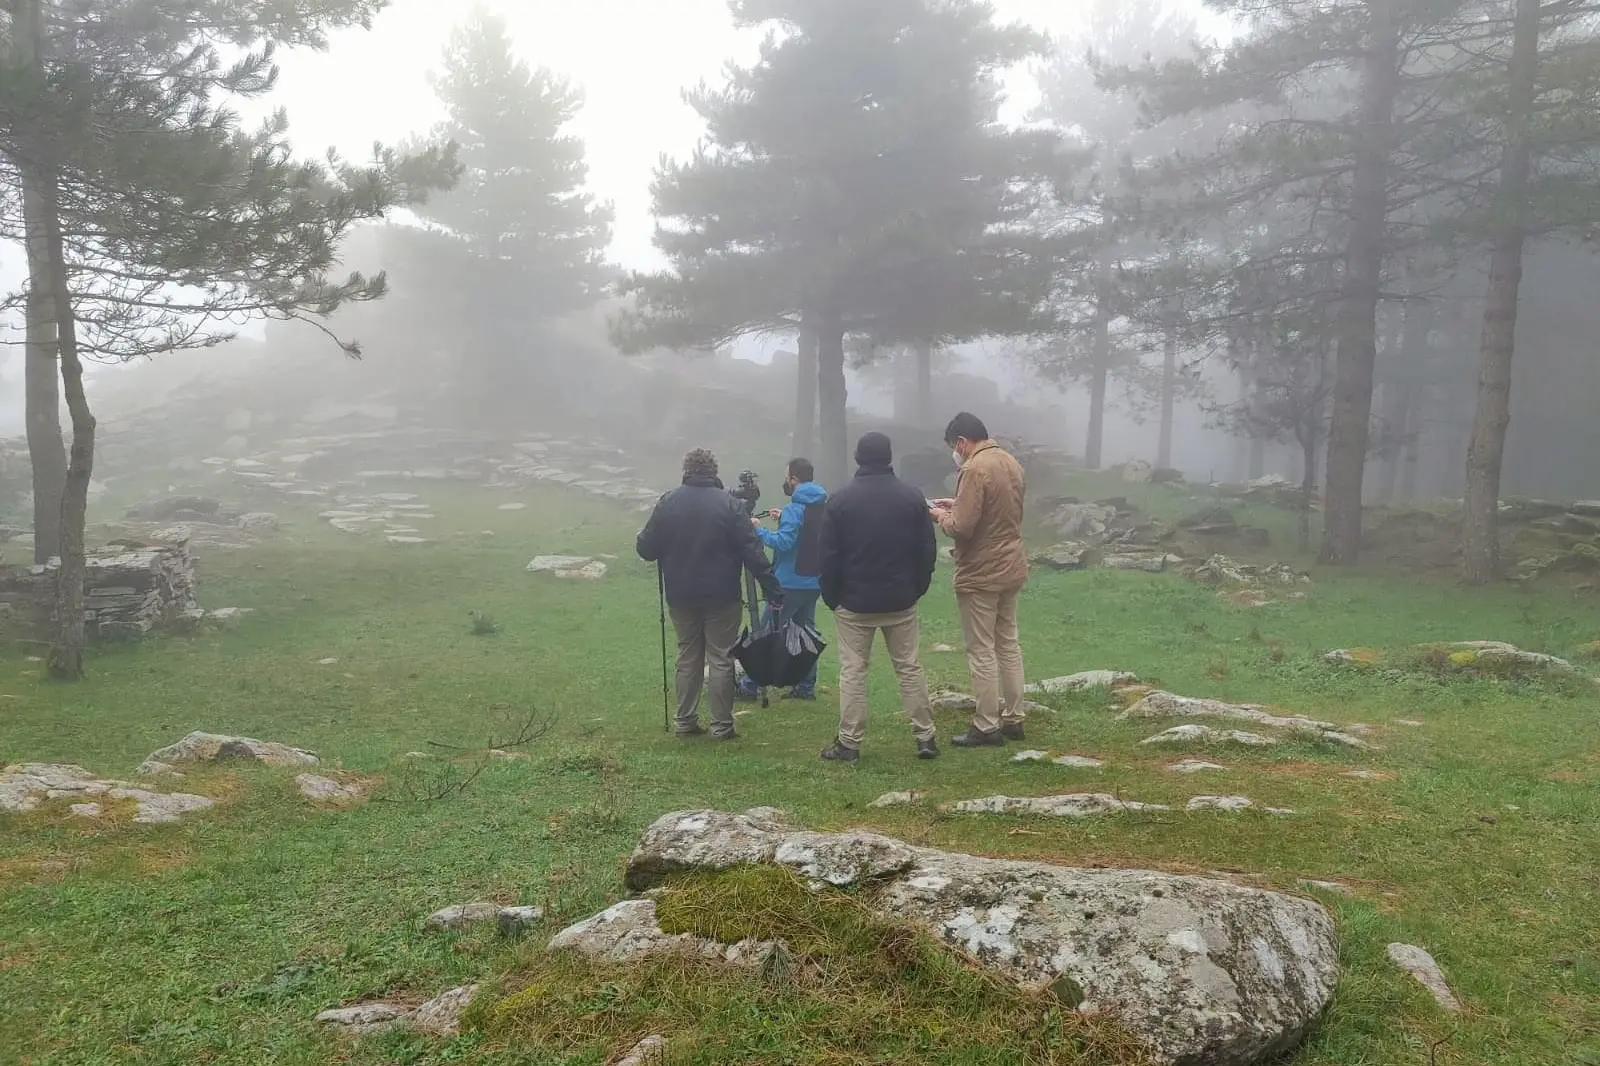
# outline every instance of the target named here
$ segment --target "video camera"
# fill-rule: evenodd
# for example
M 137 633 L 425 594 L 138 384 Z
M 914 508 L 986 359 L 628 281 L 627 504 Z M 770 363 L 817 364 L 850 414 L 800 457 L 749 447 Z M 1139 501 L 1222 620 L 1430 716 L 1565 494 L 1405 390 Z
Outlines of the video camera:
M 744 470 L 739 475 L 737 488 L 729 490 L 730 494 L 741 502 L 747 515 L 753 517 L 761 494 L 756 473 L 749 470 Z

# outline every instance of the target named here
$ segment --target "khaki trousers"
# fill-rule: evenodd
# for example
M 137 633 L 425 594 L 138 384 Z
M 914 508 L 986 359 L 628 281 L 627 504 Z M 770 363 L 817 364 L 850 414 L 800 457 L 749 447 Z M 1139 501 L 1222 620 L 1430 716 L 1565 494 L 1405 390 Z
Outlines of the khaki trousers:
M 984 732 L 991 732 L 1006 724 L 1021 724 L 1025 716 L 1022 707 L 1025 683 L 1024 666 L 1019 642 L 1017 607 L 1020 588 L 1004 592 L 957 592 L 957 602 L 964 632 L 970 676 L 977 705 L 973 725 Z
M 671 608 L 670 614 L 677 640 L 676 690 L 678 703 L 676 728 L 678 733 L 693 732 L 698 724 L 698 707 L 709 663 L 708 707 L 712 733 L 719 736 L 734 732 L 735 662 L 731 651 L 738 639 L 743 607 L 737 602 L 730 605 L 708 608 Z
M 843 609 L 835 611 L 840 677 L 839 682 L 840 710 L 839 741 L 847 747 L 859 749 L 863 741 L 868 708 L 867 675 L 875 634 L 881 629 L 898 680 L 902 710 L 910 718 L 917 740 L 934 738 L 935 727 L 930 708 L 926 679 L 918 657 L 919 630 L 916 607 L 904 611 L 885 614 L 859 614 Z

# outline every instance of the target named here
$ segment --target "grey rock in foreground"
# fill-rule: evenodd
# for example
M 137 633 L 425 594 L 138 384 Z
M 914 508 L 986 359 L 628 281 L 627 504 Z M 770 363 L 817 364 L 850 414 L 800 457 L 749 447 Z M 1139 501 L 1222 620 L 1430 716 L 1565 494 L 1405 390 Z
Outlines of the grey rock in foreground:
M 637 890 L 652 888 L 671 872 L 720 870 L 804 851 L 814 862 L 825 854 L 829 869 L 814 870 L 830 883 L 871 890 L 861 897 L 885 915 L 910 921 L 1026 986 L 1065 989 L 1081 1012 L 1109 1015 L 1144 1043 L 1153 1060 L 1166 1066 L 1243 1066 L 1267 1061 L 1297 1046 L 1328 1007 L 1337 978 L 1337 947 L 1333 919 L 1320 903 L 1211 879 L 1141 871 L 1076 869 L 915 848 L 868 834 L 818 834 L 758 826 L 742 815 L 700 811 L 668 814 L 650 826 L 630 862 L 628 881 Z M 651 900 L 622 903 L 556 939 L 571 944 L 620 923 L 628 931 L 607 941 L 647 943 L 660 935 Z
M 1417 946 L 1391 942 L 1387 948 L 1387 955 L 1391 962 L 1409 974 L 1426 988 L 1433 996 L 1440 1009 L 1451 1013 L 1462 1011 L 1462 1005 L 1451 989 L 1439 965 L 1428 952 Z
M 135 806 L 134 822 L 142 824 L 165 824 L 178 821 L 183 815 L 212 807 L 215 801 L 207 797 L 185 793 L 160 793 L 136 787 L 127 782 L 99 779 L 83 768 L 75 765 L 41 764 L 17 764 L 0 769 L 0 811 L 23 813 L 37 809 L 45 800 L 71 799 L 81 801 L 70 805 L 69 810 L 74 816 L 93 819 L 103 816 L 105 800 L 133 801 Z
M 298 775 L 295 779 L 296 786 L 302 796 L 315 802 L 342 805 L 357 802 L 365 796 L 366 790 L 360 783 L 343 781 L 321 775 L 307 773 Z
M 152 753 L 136 772 L 142 775 L 162 773 L 174 766 L 185 763 L 220 762 L 235 759 L 254 761 L 273 767 L 293 767 L 315 765 L 320 761 L 315 753 L 279 743 L 262 741 L 251 738 L 221 735 L 195 731 L 174 744 Z
M 673 956 L 744 966 L 759 966 L 776 947 L 774 943 L 750 940 L 728 945 L 693 934 L 667 934 L 660 928 L 653 899 L 623 901 L 588 919 L 573 925 L 555 935 L 548 944 L 550 951 L 572 951 L 609 963 L 628 963 L 654 957 Z
M 615 1066 L 659 1066 L 665 1062 L 665 1039 L 659 1035 L 651 1035 L 638 1042 L 627 1055 L 616 1062 Z
M 1030 695 L 1084 692 L 1102 688 L 1110 688 L 1138 682 L 1136 676 L 1127 672 L 1111 670 L 1090 670 L 1066 676 L 1048 679 L 1027 685 L 1024 691 Z

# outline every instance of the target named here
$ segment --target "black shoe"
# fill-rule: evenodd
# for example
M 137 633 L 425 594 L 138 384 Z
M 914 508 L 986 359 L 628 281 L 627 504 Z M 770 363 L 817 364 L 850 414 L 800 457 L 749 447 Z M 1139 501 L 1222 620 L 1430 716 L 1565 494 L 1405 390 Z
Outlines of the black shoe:
M 713 732 L 712 739 L 719 741 L 733 741 L 741 738 L 735 729 L 729 729 L 728 731 L 719 733 Z
M 952 738 L 950 742 L 953 746 L 964 748 L 989 747 L 1000 747 L 1006 745 L 1006 739 L 999 730 L 991 731 L 982 731 L 975 727 L 970 727 L 967 731 Z
M 856 763 L 859 759 L 859 749 L 850 747 L 836 740 L 833 744 L 823 750 L 820 757 L 825 761 L 847 763 Z
M 690 728 L 686 729 L 680 727 L 676 734 L 679 739 L 688 739 L 703 736 L 708 732 L 703 726 L 696 724 Z
M 921 760 L 932 760 L 939 757 L 940 751 L 935 738 L 917 741 L 917 757 Z
M 1025 731 L 1022 723 L 1008 723 L 1002 725 L 999 732 L 1006 740 L 1013 741 L 1025 741 Z
M 793 700 L 814 702 L 817 698 L 814 690 L 798 688 L 792 688 L 784 694 L 784 700 Z

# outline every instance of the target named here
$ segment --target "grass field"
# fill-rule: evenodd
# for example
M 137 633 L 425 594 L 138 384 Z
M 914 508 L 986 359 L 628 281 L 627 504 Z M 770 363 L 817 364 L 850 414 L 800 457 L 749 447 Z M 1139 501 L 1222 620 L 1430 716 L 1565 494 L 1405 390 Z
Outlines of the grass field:
M 1290 1062 L 1297 1066 L 1600 1064 L 1600 696 L 1544 687 L 1332 668 L 1319 658 L 1328 648 L 1490 638 L 1564 655 L 1600 636 L 1600 610 L 1592 593 L 1465 590 L 1390 574 L 1317 574 L 1306 601 L 1242 608 L 1178 576 L 1096 572 L 1038 574 L 1025 593 L 1021 623 L 1030 679 L 1115 667 L 1184 694 L 1267 703 L 1315 717 L 1375 725 L 1376 753 L 1308 745 L 1208 753 L 1234 772 L 1198 778 L 1164 771 L 1170 757 L 1137 744 L 1159 727 L 1115 719 L 1102 695 L 1069 701 L 1030 722 L 1027 746 L 1105 759 L 1102 771 L 1012 764 L 1004 751 L 956 752 L 919 764 L 884 661 L 875 662 L 867 745 L 858 767 L 825 766 L 816 757 L 836 725 L 831 653 L 817 704 L 775 703 L 741 717 L 739 743 L 680 742 L 662 734 L 655 576 L 631 557 L 635 517 L 561 490 L 502 496 L 461 491 L 437 502 L 436 544 L 397 547 L 330 532 L 310 515 L 287 515 L 284 533 L 253 550 L 202 559 L 203 601 L 255 609 L 237 628 L 97 654 L 86 683 L 52 687 L 20 653 L 0 662 L 0 762 L 60 761 L 123 777 L 149 752 L 197 728 L 312 747 L 329 763 L 385 780 L 370 803 L 341 812 L 319 810 L 295 794 L 291 771 L 240 768 L 192 773 L 183 786 L 223 802 L 176 825 L 89 824 L 55 808 L 0 821 L 0 1062 L 44 1064 L 604 1063 L 632 1022 L 679 1019 L 674 1047 L 685 1063 L 1032 1063 L 1005 1025 L 959 1033 L 886 1014 L 889 1037 L 827 1022 L 827 1003 L 799 993 L 764 995 L 714 974 L 678 974 L 675 1006 L 640 1005 L 641 974 L 565 974 L 577 990 L 538 1025 L 480 1024 L 447 1041 L 395 1034 L 347 1045 L 312 1024 L 316 1011 L 380 993 L 426 997 L 452 985 L 485 981 L 484 1005 L 564 966 L 540 956 L 547 934 L 620 898 L 620 865 L 642 828 L 669 809 L 772 805 L 819 829 L 866 825 L 920 844 L 1069 863 L 1233 872 L 1257 884 L 1301 892 L 1304 879 L 1345 882 L 1354 894 L 1323 897 L 1339 918 L 1346 972 L 1327 1024 Z M 1242 794 L 1297 815 L 1146 813 L 1073 822 L 939 815 L 936 803 L 976 796 L 1080 791 L 1179 805 L 1196 793 Z M 421 799 L 403 756 L 434 743 L 473 748 L 530 713 L 550 717 L 554 729 L 521 761 L 494 762 L 459 796 Z M 477 899 L 544 905 L 549 917 L 527 939 L 421 933 L 419 919 L 440 906 Z M 923 607 L 924 660 L 933 680 L 965 688 L 964 658 L 926 649 L 961 641 L 944 572 Z M 1431 949 L 1468 1007 L 1451 1017 L 1383 958 L 1395 939 Z M 611 574 L 596 583 L 523 573 L 531 555 L 614 552 Z M 1032 1007 L 972 984 L 972 1004 L 1030 1019 Z M 870 810 L 881 792 L 927 788 L 928 806 Z M 500 632 L 475 636 L 470 612 L 492 616 Z M 1388 772 L 1385 781 L 1341 777 L 1353 767 Z M 1050 1062 L 1102 1061 L 1068 1047 Z M 520 513 L 496 511 L 510 497 L 531 505 Z

